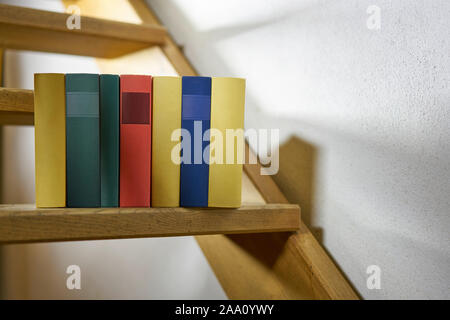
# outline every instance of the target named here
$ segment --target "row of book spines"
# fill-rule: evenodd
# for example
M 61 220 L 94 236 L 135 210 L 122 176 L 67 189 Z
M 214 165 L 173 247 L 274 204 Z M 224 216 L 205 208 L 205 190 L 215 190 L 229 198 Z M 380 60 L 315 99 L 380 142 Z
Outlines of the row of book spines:
M 153 84 L 154 90 L 153 102 L 154 104 L 152 129 L 153 133 L 153 149 L 158 151 L 153 153 L 152 164 L 153 174 L 151 178 L 152 190 L 152 206 L 209 206 L 236 207 L 240 205 L 241 199 L 241 185 L 242 165 L 222 166 L 213 164 L 207 167 L 207 171 L 200 172 L 206 183 L 198 184 L 199 179 L 182 179 L 180 184 L 180 167 L 169 160 L 173 145 L 170 138 L 171 132 L 183 123 L 180 99 L 198 93 L 203 96 L 205 92 L 196 92 L 202 86 L 195 82 L 211 79 L 199 77 L 189 77 L 183 78 L 183 86 L 179 77 L 156 77 Z M 241 79 L 223 78 L 213 78 L 212 90 L 211 127 L 223 131 L 228 128 L 243 128 L 243 124 L 245 81 Z M 43 154 L 36 152 L 36 169 L 37 181 L 47 180 L 46 183 L 36 183 L 37 206 L 64 206 L 65 200 L 63 181 L 56 179 L 51 179 L 52 174 L 44 174 L 45 170 L 39 170 L 39 157 Z M 58 94 L 53 95 L 53 101 L 48 99 L 49 92 L 61 92 L 61 88 L 54 90 L 57 86 L 64 88 L 64 75 L 44 75 L 36 75 L 46 82 L 53 76 L 53 84 L 48 84 L 47 89 L 54 87 L 46 92 L 44 84 L 39 90 L 39 81 L 36 81 L 36 106 L 39 110 L 39 97 L 56 103 L 52 103 L 54 109 L 58 109 L 58 105 L 64 104 L 64 95 Z M 63 171 L 64 159 L 53 157 L 56 166 L 52 166 L 60 178 Z M 199 165 L 192 165 L 181 169 L 181 175 L 187 176 L 198 171 Z M 64 150 L 64 141 L 59 138 L 47 154 L 51 154 L 59 148 Z M 52 126 L 53 131 L 58 131 L 61 138 L 61 132 L 65 132 L 64 121 Z M 36 144 L 38 149 L 39 140 L 45 141 L 45 135 L 39 134 L 41 126 L 36 125 Z M 103 201 L 105 188 L 102 186 L 102 205 L 113 206 L 117 200 L 111 199 Z M 118 127 L 118 121 L 109 119 L 109 125 Z M 38 185 L 45 185 L 49 187 L 44 193 Z M 37 112 L 36 120 L 38 124 L 46 119 L 39 121 L 41 113 Z M 190 196 L 190 191 L 197 188 L 198 192 Z M 100 88 L 101 101 L 106 99 Z M 106 76 L 104 80 L 114 80 L 112 76 Z M 106 166 L 101 165 L 103 178 Z M 140 76 L 125 76 L 133 80 Z M 60 107 L 52 117 L 62 112 Z M 113 188 L 114 183 L 108 183 L 108 188 Z M 50 190 L 59 189 L 59 194 Z M 138 206 L 143 204 L 135 203 L 130 206 Z M 82 87 L 88 82 L 84 82 L 79 85 Z M 65 89 L 73 87 L 70 83 Z M 117 191 L 111 192 L 119 197 Z M 102 117 L 101 126 L 104 130 Z M 118 143 L 114 144 L 118 149 Z M 105 143 L 103 139 L 101 145 Z

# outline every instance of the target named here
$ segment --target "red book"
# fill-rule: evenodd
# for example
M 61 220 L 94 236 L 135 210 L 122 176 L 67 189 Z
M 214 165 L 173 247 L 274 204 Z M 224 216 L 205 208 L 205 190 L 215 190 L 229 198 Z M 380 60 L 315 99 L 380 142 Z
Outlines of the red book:
M 120 78 L 120 196 L 120 207 L 150 207 L 151 165 L 151 131 L 152 80 L 151 76 L 135 75 L 122 75 Z

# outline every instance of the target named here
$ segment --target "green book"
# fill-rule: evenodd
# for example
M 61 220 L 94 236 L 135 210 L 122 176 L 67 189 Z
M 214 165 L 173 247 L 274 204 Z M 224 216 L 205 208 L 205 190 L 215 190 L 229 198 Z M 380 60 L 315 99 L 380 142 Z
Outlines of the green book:
M 99 207 L 101 203 L 100 188 L 100 158 L 99 83 L 99 76 L 95 74 L 67 74 L 65 78 L 66 80 L 66 175 L 67 207 Z
M 119 183 L 119 95 L 119 76 L 115 75 L 100 75 L 100 148 L 101 170 L 101 207 L 118 207 Z

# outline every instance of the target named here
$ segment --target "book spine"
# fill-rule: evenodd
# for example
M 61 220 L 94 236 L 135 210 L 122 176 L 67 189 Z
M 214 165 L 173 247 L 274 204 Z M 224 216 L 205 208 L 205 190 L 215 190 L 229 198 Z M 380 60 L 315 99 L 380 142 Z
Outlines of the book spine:
M 64 74 L 34 74 L 34 113 L 35 135 L 35 143 L 36 207 L 66 207 L 66 145 L 65 134 L 66 130 L 65 111 L 65 83 Z
M 182 77 L 182 129 L 189 133 L 189 137 L 183 137 L 181 155 L 180 178 L 180 205 L 187 207 L 208 207 L 209 157 L 209 151 L 204 156 L 204 150 L 208 147 L 209 143 L 210 114 L 211 98 L 211 78 L 207 77 Z M 188 139 L 192 143 L 186 143 Z
M 211 109 L 211 140 L 210 151 L 208 205 L 211 207 L 241 207 L 242 172 L 244 159 L 244 130 L 245 84 L 245 79 L 231 78 L 212 78 Z M 221 136 L 216 138 L 216 134 Z M 221 152 L 216 152 L 220 149 Z
M 149 76 L 133 75 L 122 75 L 120 78 L 120 181 L 120 207 L 149 207 L 151 194 L 151 128 L 152 78 Z
M 67 207 L 99 207 L 101 203 L 100 188 L 100 149 L 99 106 L 99 76 L 95 74 L 66 74 L 66 164 L 67 186 Z
M 100 75 L 100 132 L 101 184 L 101 207 L 118 207 L 119 201 L 119 113 L 119 77 L 116 75 Z
M 172 142 L 172 134 L 177 138 L 176 131 L 181 128 L 181 78 L 177 77 L 155 77 L 153 78 L 152 135 L 152 189 L 151 202 L 154 207 L 179 207 L 180 185 L 179 145 L 179 138 Z

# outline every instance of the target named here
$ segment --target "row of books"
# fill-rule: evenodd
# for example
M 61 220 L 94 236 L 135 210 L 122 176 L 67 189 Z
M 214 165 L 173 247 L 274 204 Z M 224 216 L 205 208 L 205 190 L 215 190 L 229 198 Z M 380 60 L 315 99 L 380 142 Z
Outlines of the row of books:
M 236 78 L 186 77 L 155 77 L 139 75 L 55 74 L 34 74 L 36 198 L 36 207 L 209 207 L 240 207 L 241 201 L 242 163 L 209 163 L 209 136 L 204 139 L 212 128 L 224 134 L 227 129 L 244 129 L 245 80 Z M 200 133 L 201 153 L 205 155 L 199 160 L 195 152 L 185 153 L 181 135 L 174 139 L 174 131 L 183 129 L 194 137 Z M 172 160 L 174 153 L 181 159 L 181 163 Z M 192 142 L 192 150 L 197 143 Z

